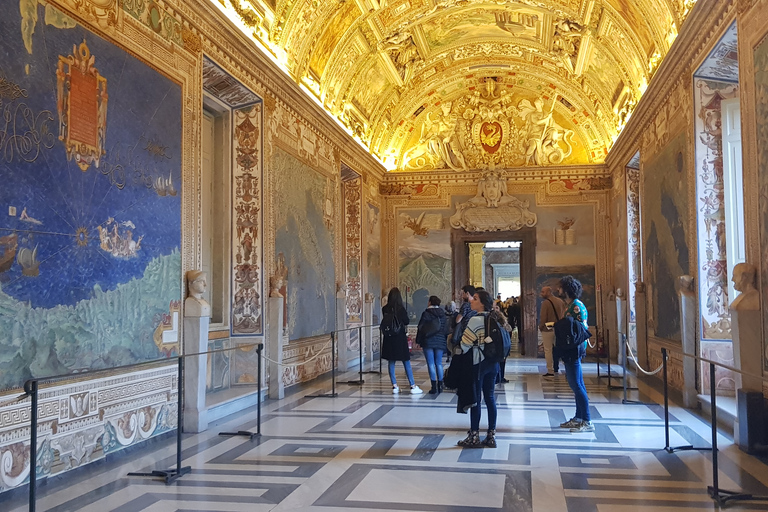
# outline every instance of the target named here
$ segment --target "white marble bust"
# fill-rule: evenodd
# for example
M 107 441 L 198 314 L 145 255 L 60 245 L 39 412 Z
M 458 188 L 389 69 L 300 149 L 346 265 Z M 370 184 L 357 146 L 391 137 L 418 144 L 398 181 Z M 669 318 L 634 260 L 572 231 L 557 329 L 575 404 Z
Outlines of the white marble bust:
M 192 270 L 187 272 L 188 296 L 185 301 L 185 316 L 190 317 L 210 317 L 211 313 L 211 305 L 202 297 L 207 288 L 207 276 L 205 272 L 198 270 Z
M 737 291 L 741 292 L 730 305 L 731 309 L 738 310 L 759 310 L 759 293 L 755 288 L 756 268 L 748 263 L 739 263 L 734 267 L 732 279 L 734 287 Z

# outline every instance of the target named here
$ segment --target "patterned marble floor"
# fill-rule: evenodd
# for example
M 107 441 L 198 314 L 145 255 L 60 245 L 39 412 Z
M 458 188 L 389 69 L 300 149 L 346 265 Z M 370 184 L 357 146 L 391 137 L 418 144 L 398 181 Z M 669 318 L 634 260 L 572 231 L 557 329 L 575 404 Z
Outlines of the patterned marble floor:
M 711 454 L 691 451 L 669 454 L 664 451 L 663 408 L 657 405 L 622 405 L 620 391 L 608 391 L 605 380 L 597 382 L 594 363 L 584 367 L 596 432 L 572 434 L 557 425 L 574 414 L 574 401 L 563 375 L 551 380 L 542 379 L 543 360 L 517 359 L 507 362 L 508 384 L 497 388 L 499 406 L 498 449 L 461 449 L 455 443 L 466 435 L 469 417 L 455 413 L 455 394 L 392 395 L 387 376 L 366 375 L 363 387 L 338 384 L 338 398 L 306 398 L 307 393 L 327 390 L 327 381 L 295 392 L 284 400 L 264 403 L 261 439 L 218 437 L 220 431 L 256 428 L 256 410 L 248 410 L 211 427 L 208 433 L 184 436 L 183 460 L 193 471 L 170 486 L 153 480 L 126 476 L 128 472 L 170 467 L 175 459 L 175 440 L 165 439 L 114 460 L 96 464 L 41 486 L 37 510 L 62 512 L 271 511 L 428 511 L 655 512 L 717 510 L 705 489 L 711 482 Z M 768 496 L 768 467 L 738 450 L 727 437 L 720 436 L 720 486 Z M 685 409 L 672 408 L 672 445 L 709 446 L 710 426 Z M 17 493 L 0 506 L 3 511 L 26 511 L 26 497 Z M 414 360 L 417 381 L 426 389 L 430 385 L 422 357 Z M 728 510 L 768 510 L 768 502 L 729 505 Z M 658 393 L 650 390 L 642 399 L 660 401 Z M 337 380 L 355 379 L 357 374 L 351 373 Z

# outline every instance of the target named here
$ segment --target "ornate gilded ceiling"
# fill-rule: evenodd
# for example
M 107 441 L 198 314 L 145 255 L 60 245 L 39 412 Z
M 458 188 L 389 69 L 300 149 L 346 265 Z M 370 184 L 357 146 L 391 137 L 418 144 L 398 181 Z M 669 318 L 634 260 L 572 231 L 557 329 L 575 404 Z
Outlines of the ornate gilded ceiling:
M 287 72 L 334 115 L 391 170 L 463 169 L 601 163 L 668 49 L 695 0 L 355 0 L 212 0 L 264 47 Z

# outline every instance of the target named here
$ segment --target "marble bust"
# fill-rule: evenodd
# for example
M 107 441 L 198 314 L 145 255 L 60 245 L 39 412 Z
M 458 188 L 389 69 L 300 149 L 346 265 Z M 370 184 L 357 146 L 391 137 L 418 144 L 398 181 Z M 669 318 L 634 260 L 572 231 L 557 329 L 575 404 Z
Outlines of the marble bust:
M 734 287 L 737 291 L 741 292 L 730 305 L 731 309 L 738 310 L 759 310 L 759 294 L 755 287 L 756 269 L 754 266 L 748 263 L 739 263 L 734 267 L 732 279 Z
M 680 292 L 687 295 L 694 294 L 694 280 L 693 276 L 687 275 L 681 275 L 679 278 L 680 288 Z
M 187 272 L 188 296 L 185 301 L 185 316 L 190 317 L 210 317 L 211 313 L 211 305 L 202 297 L 207 288 L 207 274 L 199 270 L 192 270 Z

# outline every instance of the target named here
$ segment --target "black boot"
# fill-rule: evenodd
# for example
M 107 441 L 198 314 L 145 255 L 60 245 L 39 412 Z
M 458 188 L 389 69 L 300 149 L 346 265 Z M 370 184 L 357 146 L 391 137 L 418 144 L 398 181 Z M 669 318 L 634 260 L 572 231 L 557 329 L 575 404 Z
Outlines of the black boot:
M 482 441 L 483 445 L 489 448 L 496 448 L 497 444 L 495 438 L 495 434 L 496 432 L 494 428 L 493 430 L 489 430 L 488 429 L 486 438 Z
M 444 384 L 442 380 L 441 380 L 439 381 L 438 382 L 438 394 L 443 392 L 444 388 Z
M 435 380 L 431 380 L 431 389 L 429 390 L 429 394 L 437 394 L 438 392 L 437 384 Z

